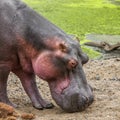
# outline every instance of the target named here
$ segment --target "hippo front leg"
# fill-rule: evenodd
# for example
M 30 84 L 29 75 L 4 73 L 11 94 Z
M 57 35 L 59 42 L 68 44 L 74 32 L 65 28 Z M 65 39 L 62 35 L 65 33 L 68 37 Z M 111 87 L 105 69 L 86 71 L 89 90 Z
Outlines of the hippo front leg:
M 35 107 L 37 109 L 41 109 L 39 110 L 45 109 L 43 108 L 49 109 L 54 107 L 53 104 L 46 101 L 42 98 L 40 94 L 36 85 L 35 79 L 35 75 L 32 73 L 27 73 L 21 70 L 17 70 L 19 71 L 13 71 L 20 79 L 22 84 L 24 88 L 24 89 L 30 98 L 32 102 L 34 108 Z
M 1 66 L 0 64 L 0 102 L 2 102 L 15 107 L 17 106 L 9 101 L 11 100 L 8 99 L 7 92 L 7 82 L 8 76 L 10 71 L 8 67 L 4 66 Z

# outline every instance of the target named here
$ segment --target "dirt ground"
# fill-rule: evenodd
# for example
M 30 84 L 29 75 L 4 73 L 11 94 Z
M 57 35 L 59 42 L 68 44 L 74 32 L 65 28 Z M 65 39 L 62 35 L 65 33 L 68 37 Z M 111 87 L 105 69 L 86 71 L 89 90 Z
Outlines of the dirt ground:
M 46 82 L 44 82 L 38 78 L 37 79 L 37 84 L 39 89 L 42 94 L 42 96 L 55 104 L 55 108 L 46 110 L 40 110 L 40 111 L 33 108 L 29 99 L 25 93 L 18 78 L 11 73 L 9 77 L 8 86 L 8 94 L 11 101 L 18 105 L 17 111 L 20 113 L 24 112 L 31 113 L 35 114 L 36 117 L 35 120 L 120 120 L 120 58 L 113 58 L 115 59 L 103 60 L 90 60 L 84 67 L 88 82 L 90 83 L 94 90 L 95 101 L 94 102 L 91 106 L 84 111 L 83 112 L 71 113 L 66 113 L 57 106 L 52 99 L 50 95 L 49 89 Z

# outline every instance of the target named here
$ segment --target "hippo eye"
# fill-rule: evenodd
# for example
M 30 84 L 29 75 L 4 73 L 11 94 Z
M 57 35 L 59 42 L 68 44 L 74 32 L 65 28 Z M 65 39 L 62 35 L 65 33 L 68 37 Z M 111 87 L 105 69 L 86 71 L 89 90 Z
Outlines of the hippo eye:
M 65 43 L 60 43 L 59 45 L 59 49 L 63 52 L 67 52 L 67 45 L 66 47 Z

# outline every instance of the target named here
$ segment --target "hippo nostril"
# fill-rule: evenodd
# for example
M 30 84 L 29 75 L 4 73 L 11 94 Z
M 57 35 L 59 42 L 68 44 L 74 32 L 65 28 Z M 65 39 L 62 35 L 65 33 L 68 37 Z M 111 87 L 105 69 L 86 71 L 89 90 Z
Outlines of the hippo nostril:
M 86 108 L 93 102 L 94 98 L 93 96 L 87 97 L 88 96 L 84 96 L 80 97 L 81 101 L 80 99 L 79 106 L 79 110 L 82 111 Z
M 84 102 L 83 101 L 84 104 L 85 109 L 88 105 L 89 103 L 89 98 L 84 96 L 82 98 Z
M 94 100 L 94 96 L 90 96 L 92 97 L 89 97 L 89 106 Z
M 85 108 L 89 106 L 94 100 L 94 97 L 93 96 L 87 97 L 83 96 L 82 98 L 83 98 Z

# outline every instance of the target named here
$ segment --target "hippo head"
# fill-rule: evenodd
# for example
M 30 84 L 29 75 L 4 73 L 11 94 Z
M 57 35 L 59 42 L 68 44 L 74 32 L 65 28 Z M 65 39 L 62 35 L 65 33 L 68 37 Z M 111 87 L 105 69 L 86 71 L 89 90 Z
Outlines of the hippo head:
M 51 93 L 52 96 L 56 103 L 64 110 L 68 112 L 75 112 L 84 110 L 87 107 L 93 102 L 93 96 L 92 89 L 88 83 L 87 83 L 84 71 L 82 65 L 86 63 L 88 60 L 88 58 L 81 50 L 78 42 L 73 40 L 70 40 L 72 38 L 67 38 L 69 39 L 68 41 L 66 37 L 63 41 L 63 38 L 55 37 L 45 41 L 45 43 L 44 43 L 47 49 L 43 49 L 37 56 L 34 60 L 34 62 L 33 67 L 36 74 L 41 78 L 47 81 L 49 85 Z

